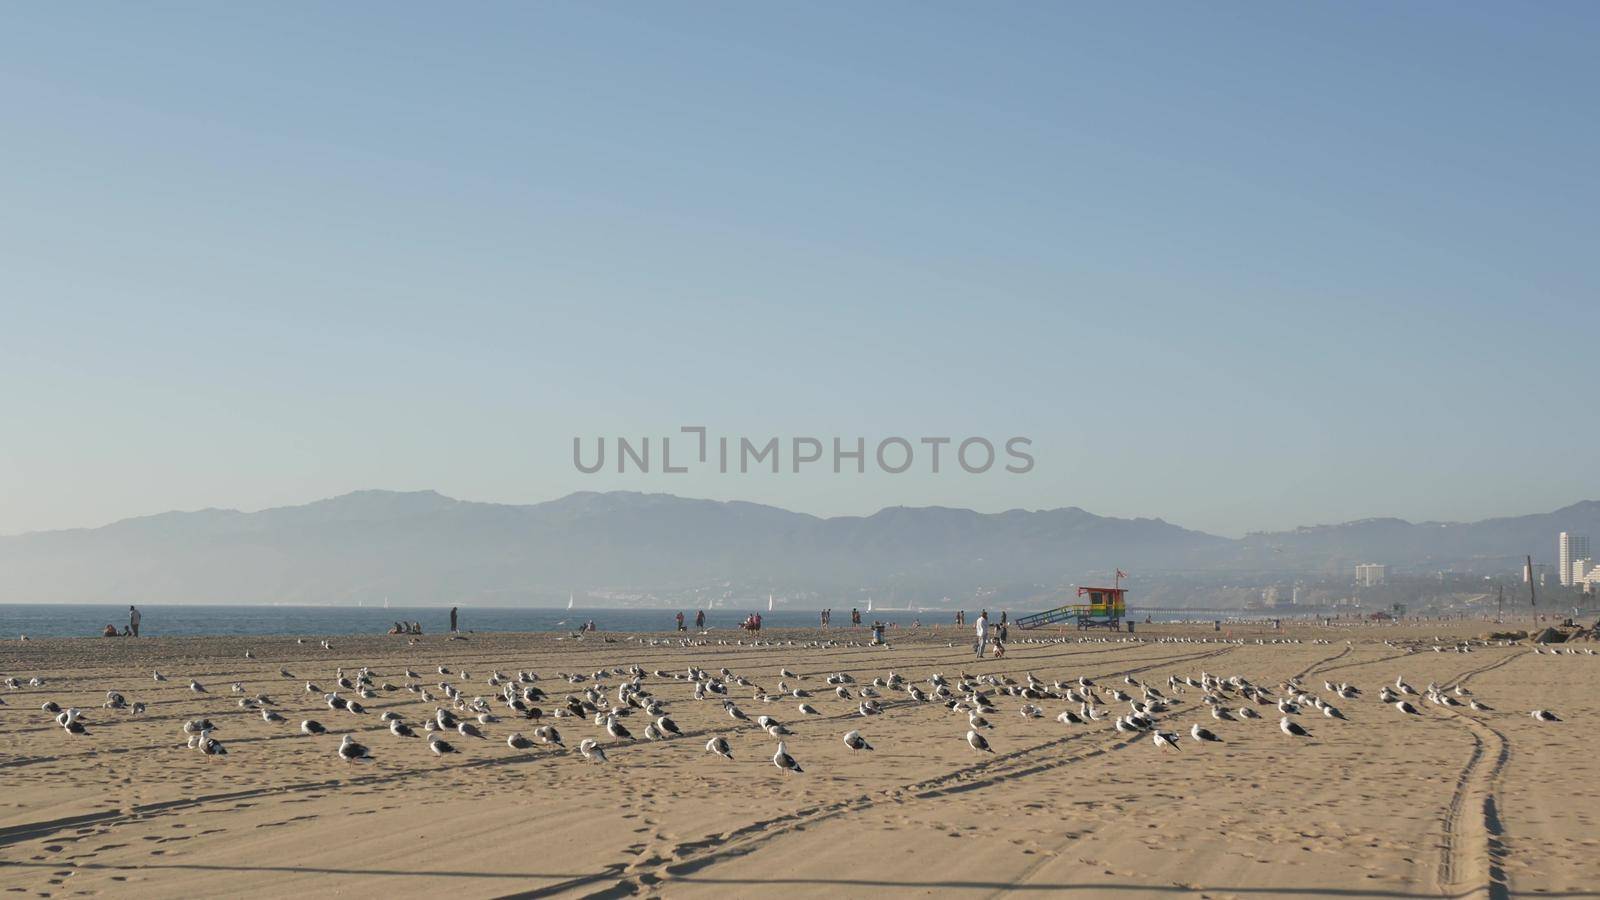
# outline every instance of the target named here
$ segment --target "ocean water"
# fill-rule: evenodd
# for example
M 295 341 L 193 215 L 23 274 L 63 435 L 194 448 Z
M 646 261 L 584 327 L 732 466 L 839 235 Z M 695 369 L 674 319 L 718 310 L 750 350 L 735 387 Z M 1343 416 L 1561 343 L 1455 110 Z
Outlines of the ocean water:
M 448 632 L 448 608 L 397 607 L 389 609 L 372 607 L 166 605 L 140 605 L 142 636 L 227 635 L 272 635 L 327 636 L 386 633 L 396 620 L 419 621 L 425 634 Z M 574 630 L 591 619 L 602 632 L 654 632 L 675 630 L 674 609 L 550 609 L 463 607 L 458 614 L 462 631 L 495 632 L 557 632 Z M 0 640 L 14 640 L 21 634 L 37 637 L 99 636 L 108 622 L 120 630 L 128 621 L 127 605 L 53 604 L 0 604 Z M 924 625 L 953 623 L 953 612 L 863 611 L 863 622 L 882 621 L 906 627 L 919 620 Z M 765 627 L 816 627 L 819 623 L 817 610 L 760 610 Z M 751 610 L 708 610 L 707 627 L 733 631 Z M 833 611 L 833 628 L 848 624 L 849 609 Z M 692 630 L 694 609 L 684 609 L 686 623 Z M 969 622 L 977 611 L 969 611 Z

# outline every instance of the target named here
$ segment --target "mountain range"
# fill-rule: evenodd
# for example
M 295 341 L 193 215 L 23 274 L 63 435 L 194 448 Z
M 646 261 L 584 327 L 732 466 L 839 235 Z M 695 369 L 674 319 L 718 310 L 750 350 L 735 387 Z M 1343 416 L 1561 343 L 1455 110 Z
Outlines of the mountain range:
M 984 513 L 948 507 L 890 507 L 869 516 L 823 518 L 753 503 L 711 501 L 633 492 L 581 492 L 540 504 L 514 505 L 461 501 L 437 493 L 365 490 L 304 505 L 248 512 L 215 509 L 157 514 L 100 527 L 0 536 L 0 602 L 352 603 L 356 602 L 521 604 L 562 603 L 570 592 L 637 598 L 648 594 L 746 595 L 777 591 L 846 605 L 859 602 L 859 592 L 927 605 L 984 592 L 1024 597 L 1111 576 L 1113 567 L 1133 572 L 1134 584 L 1249 583 L 1346 573 L 1358 562 L 1386 563 L 1396 572 L 1516 573 L 1525 552 L 1546 563 L 1554 556 L 1557 532 L 1600 533 L 1600 501 L 1585 501 L 1550 513 L 1458 523 L 1374 519 L 1229 538 L 1189 530 L 1159 519 L 1102 517 L 1074 507 Z

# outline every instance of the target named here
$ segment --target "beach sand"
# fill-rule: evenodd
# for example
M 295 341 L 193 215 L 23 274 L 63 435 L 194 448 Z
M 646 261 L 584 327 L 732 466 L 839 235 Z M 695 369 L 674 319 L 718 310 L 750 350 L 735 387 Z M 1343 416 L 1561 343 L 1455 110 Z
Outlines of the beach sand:
M 1288 629 L 1289 644 L 1270 631 L 1235 627 L 1228 644 L 1209 628 L 1143 625 L 1137 638 L 1062 632 L 1065 643 L 1012 642 L 1005 659 L 973 661 L 966 628 L 899 629 L 890 648 L 809 645 L 817 631 L 763 635 L 782 645 L 676 644 L 676 635 L 494 635 L 334 638 L 331 651 L 309 639 L 244 637 L 38 640 L 0 644 L 0 676 L 23 680 L 0 696 L 0 888 L 28 895 L 457 897 L 542 896 L 1073 896 L 1078 897 L 1461 896 L 1545 893 L 1600 897 L 1600 655 L 1537 655 L 1526 645 L 1433 651 L 1489 626 L 1461 625 Z M 749 715 L 773 714 L 794 732 L 786 743 L 805 773 L 783 773 L 770 762 L 777 740 L 727 716 L 718 700 L 694 701 L 690 681 L 645 677 L 685 735 L 660 742 L 612 740 L 588 718 L 552 719 L 570 748 L 510 749 L 504 737 L 536 723 L 501 718 L 479 740 L 451 735 L 461 754 L 434 759 L 421 740 L 391 736 L 377 716 L 391 709 L 416 724 L 438 706 L 403 690 L 378 692 L 363 716 L 333 711 L 303 689 L 307 679 L 331 690 L 336 667 L 371 667 L 377 683 L 404 684 L 408 666 L 437 694 L 440 680 L 493 701 L 490 672 L 537 672 L 547 714 L 582 689 L 557 675 L 636 665 L 648 671 L 728 668 L 773 691 L 789 667 L 821 716 L 801 716 L 794 699 L 764 703 L 736 685 L 729 694 Z M 862 718 L 823 681 L 830 673 L 849 672 L 860 686 L 892 671 L 922 684 L 933 673 L 1096 680 L 1108 692 L 1130 674 L 1179 700 L 1161 726 L 1183 734 L 1179 752 L 1161 752 L 1147 735 L 1120 736 L 1108 721 L 1066 726 L 1052 717 L 1075 703 L 1043 699 L 1044 718 L 1023 719 L 1020 698 L 996 694 L 990 756 L 966 745 L 966 715 L 885 690 L 885 714 Z M 1168 675 L 1199 676 L 1241 676 L 1270 689 L 1292 676 L 1345 711 L 1347 722 L 1304 711 L 1310 740 L 1283 735 L 1270 705 L 1259 720 L 1214 722 L 1194 688 L 1167 690 Z M 1462 685 L 1494 712 L 1441 707 L 1412 697 L 1423 715 L 1411 718 L 1377 701 L 1378 688 L 1400 676 L 1415 685 Z M 210 716 L 228 755 L 209 758 L 184 747 L 183 721 Z M 270 696 L 290 724 L 275 725 L 238 706 L 230 682 Z M 45 700 L 83 708 L 90 734 L 68 735 L 39 708 Z M 375 762 L 345 764 L 334 751 L 347 731 L 372 748 Z M 143 716 L 100 708 L 109 688 L 149 705 Z M 600 738 L 610 762 L 589 764 L 575 750 L 583 737 Z M 1343 701 L 1323 689 L 1324 679 L 1350 682 L 1366 693 Z M 877 749 L 853 754 L 840 737 L 857 728 Z M 704 752 L 711 735 L 728 737 L 733 762 Z M 1187 736 L 1196 721 L 1226 742 L 1200 745 Z M 328 735 L 300 735 L 302 718 L 323 722 Z M 1553 709 L 1565 722 L 1534 722 L 1532 708 Z M 649 719 L 638 711 L 621 721 L 639 735 Z M 863 629 L 828 636 L 864 642 Z M 623 677 L 603 681 L 610 701 Z

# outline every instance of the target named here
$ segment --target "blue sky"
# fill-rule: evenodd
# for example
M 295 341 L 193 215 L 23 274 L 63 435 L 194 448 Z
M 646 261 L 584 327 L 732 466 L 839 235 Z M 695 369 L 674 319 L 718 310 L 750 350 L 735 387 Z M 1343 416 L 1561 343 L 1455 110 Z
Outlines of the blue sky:
M 0 313 L 0 533 L 86 525 L 173 508 L 275 506 L 366 487 L 433 488 L 462 498 L 531 503 L 578 489 L 624 488 L 766 502 L 820 514 L 867 513 L 891 504 L 1008 508 L 1077 505 L 1107 515 L 1150 515 L 1225 534 L 1378 515 L 1460 519 L 1545 510 L 1600 494 L 1587 458 L 1600 433 L 1592 407 L 1597 287 L 1599 9 L 1592 4 L 956 4 L 770 4 L 61 4 L 12 7 L 0 25 Z M 1037 465 L 1029 475 L 580 475 L 570 463 L 574 435 L 659 435 L 696 423 L 728 435 L 1032 437 Z

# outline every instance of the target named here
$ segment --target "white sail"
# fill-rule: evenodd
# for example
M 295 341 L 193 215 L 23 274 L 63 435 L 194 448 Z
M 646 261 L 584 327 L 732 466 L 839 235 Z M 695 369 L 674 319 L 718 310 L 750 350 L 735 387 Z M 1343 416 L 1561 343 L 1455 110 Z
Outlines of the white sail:
M 567 605 L 567 609 L 570 610 L 574 608 L 574 595 L 569 592 L 569 600 Z
M 867 613 L 873 610 L 872 602 L 872 598 L 871 600 L 870 596 L 866 608 Z
M 770 612 L 774 611 L 774 602 L 773 595 L 769 593 L 769 597 L 768 610 Z

